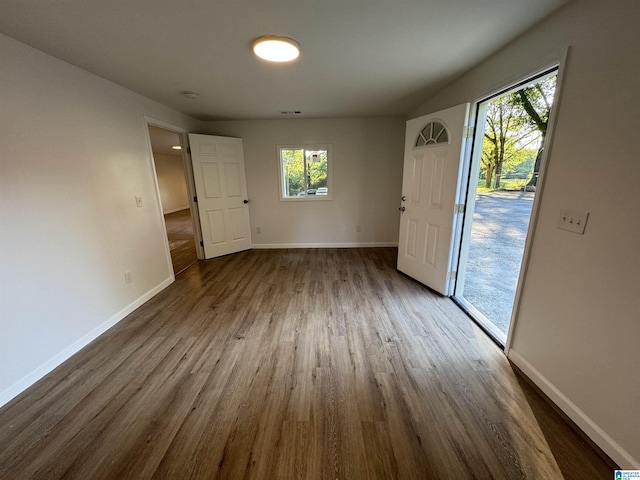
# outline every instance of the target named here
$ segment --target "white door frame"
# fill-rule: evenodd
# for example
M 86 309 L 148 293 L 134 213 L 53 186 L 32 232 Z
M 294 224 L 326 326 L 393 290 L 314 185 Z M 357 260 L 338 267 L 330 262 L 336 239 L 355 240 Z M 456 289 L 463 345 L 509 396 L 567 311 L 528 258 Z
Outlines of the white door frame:
M 162 238 L 165 245 L 165 254 L 168 266 L 175 280 L 175 276 L 168 241 L 166 237 L 166 225 L 162 209 L 160 189 L 154 161 L 148 125 L 159 127 L 174 132 L 179 136 L 182 156 L 183 166 L 189 200 L 189 204 L 193 225 L 194 223 L 194 235 L 197 258 L 200 259 L 204 258 L 204 251 L 201 245 L 202 238 L 197 203 L 194 202 L 195 193 L 195 189 L 192 169 L 190 168 L 191 160 L 188 152 L 189 148 L 188 135 L 189 130 L 172 124 L 149 117 L 145 115 L 143 117 L 145 130 L 147 139 L 147 145 L 151 170 L 155 186 L 157 204 L 159 207 L 157 211 L 164 230 L 165 237 Z
M 192 218 L 197 257 L 199 259 L 205 259 L 203 243 L 202 232 L 198 205 L 195 199 L 197 196 L 195 189 L 195 182 L 189 141 L 188 132 L 180 132 L 180 142 L 182 149 L 183 168 L 185 172 L 185 178 L 187 181 L 187 190 L 189 197 L 189 204 Z
M 551 154 L 560 101 L 566 61 L 569 53 L 569 46 L 561 56 L 553 61 L 540 65 L 533 69 L 513 77 L 500 88 L 495 88 L 475 96 L 470 102 L 469 125 L 475 125 L 478 114 L 478 105 L 486 99 L 502 91 L 506 91 L 543 72 L 557 68 L 556 88 L 544 142 L 544 148 L 541 158 L 539 174 L 528 228 L 510 323 L 504 348 L 504 353 L 508 356 L 514 333 L 517 327 L 517 322 L 522 294 L 527 274 L 532 246 L 534 239 L 543 192 L 548 160 Z M 469 205 L 474 206 L 476 200 L 472 199 L 469 204 L 467 196 L 470 176 L 468 174 L 459 192 L 457 203 L 465 204 L 465 217 Z M 476 149 L 470 147 L 467 151 L 463 168 L 472 175 L 473 157 L 478 155 Z M 455 251 L 460 252 L 463 232 L 461 227 L 457 232 L 456 243 L 458 247 Z M 458 263 L 457 272 L 462 274 L 458 279 L 464 276 L 466 266 Z M 480 133 L 475 132 L 474 144 Z M 458 289 L 457 284 L 454 293 L 454 299 Z

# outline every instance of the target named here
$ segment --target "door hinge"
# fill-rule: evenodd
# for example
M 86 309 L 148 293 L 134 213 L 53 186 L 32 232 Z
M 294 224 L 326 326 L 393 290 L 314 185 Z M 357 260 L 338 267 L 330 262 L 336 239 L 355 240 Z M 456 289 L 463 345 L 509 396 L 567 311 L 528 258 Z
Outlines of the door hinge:
M 199 242 L 201 247 L 204 247 L 204 245 L 203 241 L 201 241 Z
M 456 214 L 460 214 L 464 213 L 465 209 L 465 204 L 455 204 L 454 209 L 454 213 Z
M 465 126 L 463 129 L 463 138 L 469 138 L 473 137 L 474 133 L 474 127 L 472 126 Z
M 197 196 L 194 196 L 193 199 L 194 203 L 198 203 L 198 199 Z
M 447 273 L 447 281 L 455 281 L 457 277 L 457 272 L 455 271 L 451 271 Z

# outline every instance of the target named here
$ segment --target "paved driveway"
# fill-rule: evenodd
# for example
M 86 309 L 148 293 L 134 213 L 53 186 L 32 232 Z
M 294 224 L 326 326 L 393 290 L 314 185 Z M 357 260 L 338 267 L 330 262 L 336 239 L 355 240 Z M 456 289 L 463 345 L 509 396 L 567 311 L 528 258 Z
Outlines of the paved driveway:
M 464 292 L 464 298 L 471 303 L 506 334 L 510 320 L 533 200 L 535 194 L 531 192 L 493 192 L 477 194 L 476 206 L 474 215 Z

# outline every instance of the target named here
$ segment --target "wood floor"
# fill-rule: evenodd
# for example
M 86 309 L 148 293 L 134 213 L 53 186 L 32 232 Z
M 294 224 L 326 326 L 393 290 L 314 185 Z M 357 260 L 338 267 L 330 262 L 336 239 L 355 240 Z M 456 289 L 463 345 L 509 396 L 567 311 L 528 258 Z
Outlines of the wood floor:
M 189 208 L 164 215 L 167 233 L 174 272 L 177 275 L 196 262 L 197 258 L 191 214 Z
M 577 443 L 570 430 L 551 409 L 539 414 L 546 420 L 539 423 L 530 406 L 542 402 L 535 392 L 520 383 L 503 354 L 450 300 L 439 297 L 395 270 L 395 248 L 366 249 L 254 250 L 194 264 L 177 281 L 9 404 L 0 409 L 0 478 L 5 479 L 296 479 L 521 479 L 591 478 L 611 478 L 612 470 L 586 445 Z M 560 445 L 572 442 L 576 458 L 560 455 L 557 462 L 541 428 L 543 422 Z

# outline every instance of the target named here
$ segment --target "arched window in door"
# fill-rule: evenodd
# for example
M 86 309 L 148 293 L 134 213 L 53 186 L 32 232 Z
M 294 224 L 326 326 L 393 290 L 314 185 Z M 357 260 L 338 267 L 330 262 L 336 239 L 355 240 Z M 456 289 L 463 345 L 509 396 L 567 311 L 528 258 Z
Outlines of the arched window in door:
M 449 143 L 449 136 L 446 127 L 438 121 L 433 121 L 428 124 L 419 132 L 415 145 L 417 147 L 428 145 L 444 144 Z

